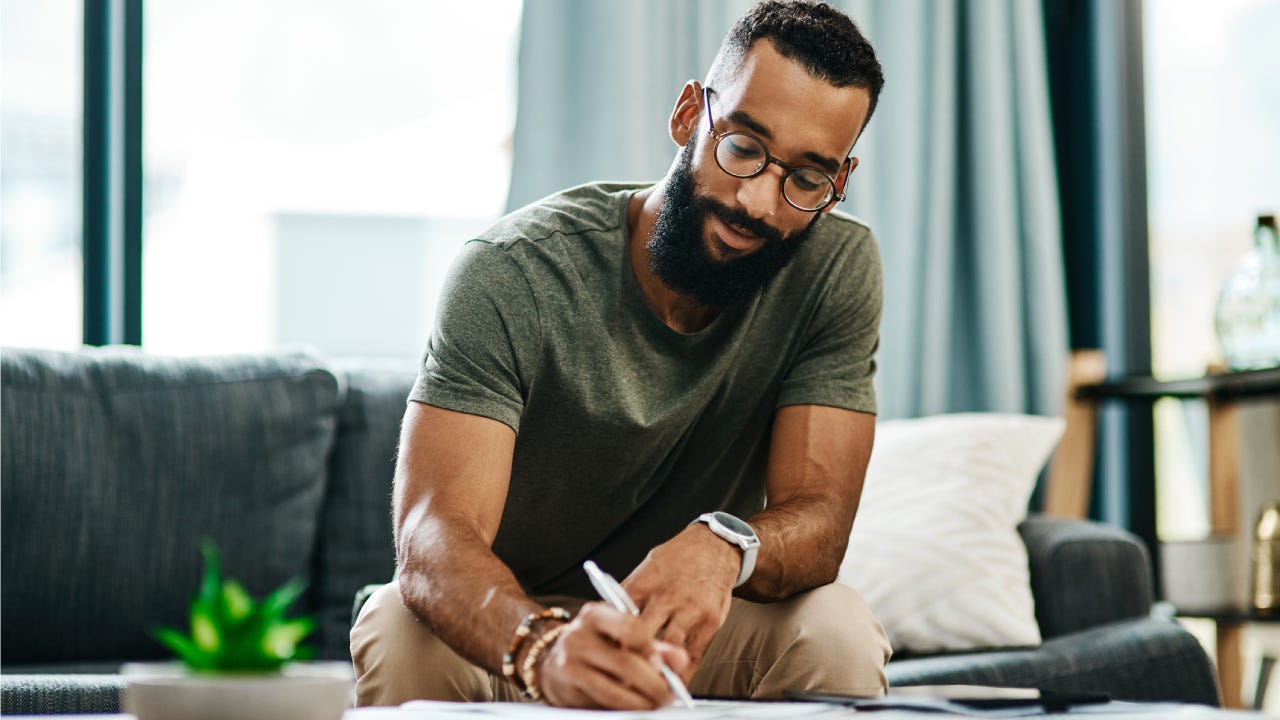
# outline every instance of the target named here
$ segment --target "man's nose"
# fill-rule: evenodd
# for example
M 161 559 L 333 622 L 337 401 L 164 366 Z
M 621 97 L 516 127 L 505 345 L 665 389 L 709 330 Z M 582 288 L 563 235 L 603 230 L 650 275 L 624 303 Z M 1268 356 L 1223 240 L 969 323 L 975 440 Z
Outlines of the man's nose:
M 741 179 L 737 195 L 738 202 L 753 218 L 762 219 L 775 216 L 779 202 L 783 202 L 782 195 L 782 187 L 785 177 L 785 171 L 771 162 L 756 176 Z

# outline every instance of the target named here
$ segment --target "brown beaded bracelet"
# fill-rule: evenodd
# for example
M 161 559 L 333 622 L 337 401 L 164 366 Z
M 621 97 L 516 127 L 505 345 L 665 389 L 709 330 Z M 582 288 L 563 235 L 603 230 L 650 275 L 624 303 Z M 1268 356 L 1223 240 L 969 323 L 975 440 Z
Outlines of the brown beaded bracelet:
M 526 616 L 516 630 L 510 645 L 502 659 L 502 673 L 505 679 L 513 684 L 525 694 L 529 696 L 529 692 L 525 686 L 522 677 L 516 673 L 515 660 L 522 642 L 530 635 L 534 623 L 544 620 L 553 620 L 568 621 L 572 615 L 562 607 L 553 607 L 544 610 L 533 612 Z
M 539 685 L 539 673 L 538 662 L 542 655 L 556 640 L 568 625 L 561 624 L 542 634 L 535 642 L 526 656 L 522 667 L 521 678 L 528 696 L 535 701 L 542 700 L 542 694 Z

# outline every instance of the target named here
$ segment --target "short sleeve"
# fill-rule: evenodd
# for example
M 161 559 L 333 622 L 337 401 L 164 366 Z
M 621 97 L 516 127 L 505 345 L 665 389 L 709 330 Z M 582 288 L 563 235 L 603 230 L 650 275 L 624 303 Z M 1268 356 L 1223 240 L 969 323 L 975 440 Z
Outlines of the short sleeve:
M 436 323 L 409 399 L 446 409 L 487 417 L 503 423 L 517 431 L 538 355 L 539 323 L 535 299 L 523 272 L 504 248 L 475 240 L 467 244 L 449 272 L 438 306 Z
M 845 251 L 835 258 L 823 280 L 809 327 L 796 356 L 783 379 L 776 406 L 811 404 L 836 407 L 873 414 L 878 411 L 873 380 L 876 369 L 875 355 L 879 342 L 879 328 L 883 301 L 882 272 L 877 244 L 870 231 L 861 225 L 856 225 L 857 232 L 852 235 Z

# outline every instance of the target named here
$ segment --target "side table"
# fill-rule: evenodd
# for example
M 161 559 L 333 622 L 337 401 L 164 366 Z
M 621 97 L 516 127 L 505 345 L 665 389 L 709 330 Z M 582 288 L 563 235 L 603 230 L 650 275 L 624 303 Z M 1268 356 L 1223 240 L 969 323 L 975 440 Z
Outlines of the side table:
M 1215 626 L 1220 681 L 1225 682 L 1232 677 L 1236 679 L 1233 686 L 1238 688 L 1243 677 L 1241 638 L 1245 627 L 1251 624 L 1280 624 L 1280 614 L 1264 615 L 1253 612 L 1234 610 L 1213 612 L 1185 611 L 1177 610 L 1176 617 L 1211 620 Z M 1276 657 L 1264 653 L 1260 666 L 1254 693 L 1253 709 L 1262 709 L 1271 672 L 1276 662 Z
M 1146 376 L 1106 378 L 1106 357 L 1097 350 L 1074 352 L 1071 362 L 1066 410 L 1068 430 L 1051 465 L 1044 510 L 1047 514 L 1083 518 L 1087 513 L 1092 483 L 1093 457 L 1098 405 L 1104 401 L 1118 400 L 1148 407 L 1160 398 L 1200 399 L 1207 402 L 1209 411 L 1209 524 L 1213 535 L 1235 535 L 1240 526 L 1239 402 L 1249 398 L 1280 397 L 1280 367 L 1256 370 L 1210 373 L 1198 378 L 1168 381 Z M 1210 616 L 1217 628 L 1217 651 L 1219 680 L 1225 707 L 1241 708 L 1240 688 L 1242 683 L 1241 638 L 1242 628 L 1254 619 L 1237 613 Z

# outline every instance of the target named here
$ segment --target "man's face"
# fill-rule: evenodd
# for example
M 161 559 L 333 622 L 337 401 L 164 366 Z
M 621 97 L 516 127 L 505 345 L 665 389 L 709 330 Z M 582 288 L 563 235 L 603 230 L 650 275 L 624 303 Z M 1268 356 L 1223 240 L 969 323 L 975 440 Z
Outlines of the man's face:
M 722 309 L 746 299 L 762 288 L 787 265 L 803 245 L 819 213 L 810 213 L 810 223 L 787 236 L 763 220 L 757 220 L 741 209 L 728 206 L 698 191 L 690 167 L 697 144 L 706 143 L 704 139 L 691 142 L 681 150 L 676 164 L 669 173 L 664 202 L 659 211 L 648 242 L 651 270 L 666 286 L 707 306 Z M 755 238 L 758 246 L 749 253 L 737 250 L 721 240 L 714 229 L 714 225 L 733 226 Z
M 667 179 L 664 202 L 648 242 L 651 269 L 666 286 L 709 307 L 724 308 L 744 300 L 766 285 L 800 251 L 815 222 L 831 205 L 816 213 L 794 209 L 781 195 L 785 171 L 774 163 L 754 178 L 733 177 L 721 169 L 714 157 L 716 139 L 708 134 L 709 124 L 700 93 L 687 87 L 673 117 L 673 133 L 684 146 Z M 747 132 L 763 143 L 771 154 L 790 167 L 811 166 L 836 179 L 837 189 L 842 189 L 846 180 L 843 162 L 865 118 L 869 102 L 868 91 L 858 88 L 837 88 L 809 75 L 803 67 L 777 53 L 770 42 L 757 42 L 730 77 L 717 83 L 709 98 L 716 132 Z

